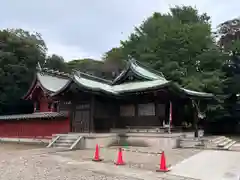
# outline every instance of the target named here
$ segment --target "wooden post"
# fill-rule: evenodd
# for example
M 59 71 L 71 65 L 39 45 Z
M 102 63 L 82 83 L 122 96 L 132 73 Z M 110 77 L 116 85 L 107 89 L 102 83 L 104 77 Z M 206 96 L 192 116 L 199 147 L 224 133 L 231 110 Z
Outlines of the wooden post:
M 69 115 L 70 121 L 70 132 L 74 132 L 74 125 L 73 121 L 75 120 L 74 117 L 75 119 L 74 114 L 75 116 L 76 105 L 74 101 L 71 101 L 71 103 L 69 109 L 68 108 L 69 113 L 70 117 Z
M 192 100 L 193 114 L 194 122 L 193 120 L 194 126 L 194 137 L 197 138 L 198 138 L 198 115 L 197 106 L 196 108 L 197 104 L 193 101 L 195 100 Z
M 170 100 L 169 107 L 169 127 L 168 132 L 171 133 L 172 117 L 172 103 Z
M 91 101 L 90 116 L 89 128 L 89 132 L 93 133 L 92 132 L 94 131 L 94 119 L 95 105 L 95 96 L 93 95 L 91 95 Z

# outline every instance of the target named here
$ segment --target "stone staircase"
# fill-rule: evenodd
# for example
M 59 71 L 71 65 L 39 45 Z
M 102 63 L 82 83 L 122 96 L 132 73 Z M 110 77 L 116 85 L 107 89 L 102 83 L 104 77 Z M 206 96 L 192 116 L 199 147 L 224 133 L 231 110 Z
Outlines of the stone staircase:
M 220 137 L 204 138 L 206 137 L 198 138 L 181 138 L 179 144 L 180 147 L 185 148 L 194 148 L 207 149 L 224 150 L 231 150 L 231 147 L 237 142 L 227 137 L 223 136 L 218 136 Z
M 237 142 L 229 138 L 224 136 L 219 136 L 221 137 L 218 137 L 208 141 L 208 143 L 206 145 L 207 148 L 212 149 L 217 149 L 228 150 Z
M 51 142 L 49 143 L 47 147 L 49 148 L 52 147 L 59 148 L 63 148 L 71 150 L 73 149 L 77 149 L 81 148 L 82 144 L 84 140 L 84 137 L 78 134 L 73 134 L 73 133 L 71 134 L 59 134 L 53 135 Z
M 240 153 L 240 143 L 239 142 L 235 143 L 232 147 L 231 145 L 230 150 L 235 151 L 239 151 Z

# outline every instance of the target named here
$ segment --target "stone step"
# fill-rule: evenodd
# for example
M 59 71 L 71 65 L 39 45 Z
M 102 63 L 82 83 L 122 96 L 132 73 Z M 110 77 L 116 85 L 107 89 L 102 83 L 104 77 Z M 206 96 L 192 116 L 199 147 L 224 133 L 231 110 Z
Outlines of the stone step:
M 237 142 L 232 140 L 231 142 L 224 146 L 224 149 L 229 149 Z
M 226 138 L 223 138 L 217 142 L 213 144 L 217 145 L 220 144 L 221 144 L 227 141 L 229 139 L 225 137 Z
M 62 144 L 60 143 L 67 144 L 72 144 L 76 141 L 63 141 L 59 140 L 61 141 L 57 141 L 54 143 Z
M 74 140 L 78 139 L 79 136 L 60 136 L 60 138 L 58 139 L 65 140 Z
M 217 137 L 213 139 L 210 140 L 210 142 L 214 143 L 218 141 L 223 138 L 225 138 L 225 136 L 221 136 Z
M 226 138 L 227 137 L 223 136 L 219 138 L 214 140 L 213 142 L 212 140 L 212 143 L 217 144 L 222 143 Z
M 233 140 L 227 138 L 225 139 L 216 145 L 219 147 L 223 147 L 232 141 Z
M 194 148 L 195 147 L 199 147 L 201 143 L 201 141 L 191 140 L 193 141 L 188 140 L 186 141 L 180 141 L 180 146 L 183 147 L 190 147 Z
M 72 143 L 76 141 L 78 139 L 58 139 L 57 142 L 61 142 Z
M 64 143 L 57 143 L 52 146 L 54 147 L 71 147 L 72 144 Z
M 73 148 L 77 147 L 77 145 L 80 141 L 81 139 L 82 141 L 82 136 L 80 136 L 77 134 L 56 134 L 54 135 L 53 136 L 52 140 L 49 144 L 48 147 L 61 147 L 66 148 L 70 149 L 69 148 L 73 149 Z M 60 137 L 57 139 L 55 138 Z

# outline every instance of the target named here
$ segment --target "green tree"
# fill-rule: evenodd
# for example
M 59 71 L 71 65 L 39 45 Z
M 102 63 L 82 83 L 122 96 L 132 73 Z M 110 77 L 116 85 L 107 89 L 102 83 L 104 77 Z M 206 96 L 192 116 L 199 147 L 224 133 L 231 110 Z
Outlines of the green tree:
M 218 43 L 220 47 L 224 48 L 225 51 L 231 51 L 235 49 L 236 50 L 235 48 L 239 48 L 240 32 L 240 20 L 239 18 L 235 18 L 224 22 L 219 25 L 218 24 L 218 28 L 216 34 L 219 38 Z M 239 49 L 238 50 L 239 52 Z
M 85 59 L 80 59 L 74 60 L 67 62 L 67 66 L 69 70 L 69 71 L 76 70 L 80 70 L 82 72 L 97 76 L 101 76 L 102 71 L 102 67 L 103 61 L 96 60 L 87 58 Z
M 52 55 L 47 57 L 43 66 L 44 67 L 55 70 L 58 70 L 63 72 L 67 72 L 68 70 L 67 64 L 65 63 L 63 58 L 55 54 Z
M 39 34 L 35 33 L 30 33 L 21 29 L 10 29 L 6 30 L 1 30 L 0 33 L 0 94 L 0 102 L 13 102 L 21 98 L 22 95 L 26 92 L 30 85 L 32 81 L 37 63 L 39 62 L 43 64 L 45 60 L 45 54 L 47 49 L 44 42 Z
M 121 48 L 112 48 L 112 49 L 105 53 L 102 58 L 104 62 L 103 67 L 103 71 L 105 74 L 107 78 L 111 79 L 117 76 L 124 68 L 126 64 L 127 57 L 124 56 L 124 53 L 123 53 Z
M 215 39 L 211 32 L 210 18 L 205 14 L 199 14 L 197 10 L 191 7 L 186 6 L 180 7 L 179 6 L 170 9 L 170 13 L 167 14 L 155 13 L 145 21 L 138 27 L 135 28 L 135 32 L 130 35 L 129 39 L 121 42 L 121 48 L 125 57 L 130 56 L 149 65 L 153 68 L 162 72 L 167 78 L 176 82 L 181 85 L 194 90 L 205 91 L 217 93 L 221 93 L 221 86 L 222 78 L 224 75 L 221 69 L 224 62 L 227 56 L 218 48 L 215 42 Z
M 240 110 L 240 100 L 239 96 L 240 90 L 239 80 L 240 76 L 240 22 L 239 18 L 235 18 L 224 22 L 219 25 L 216 34 L 219 40 L 218 44 L 222 49 L 225 52 L 230 56 L 224 64 L 223 70 L 225 73 L 225 79 L 223 82 L 223 87 L 224 99 L 221 104 L 223 108 L 217 113 L 222 116 L 219 116 L 222 121 L 220 122 L 227 124 L 229 128 L 227 129 L 228 133 L 233 133 L 238 126 L 240 115 L 239 108 Z

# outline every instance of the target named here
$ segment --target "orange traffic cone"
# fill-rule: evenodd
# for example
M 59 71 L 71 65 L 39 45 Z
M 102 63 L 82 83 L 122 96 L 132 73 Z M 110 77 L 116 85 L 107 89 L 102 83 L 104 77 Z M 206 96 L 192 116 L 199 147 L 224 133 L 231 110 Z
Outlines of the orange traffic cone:
M 98 144 L 96 144 L 95 155 L 93 159 L 92 160 L 92 161 L 96 161 L 97 162 L 102 161 L 102 159 L 100 159 L 99 150 Z
M 169 170 L 166 165 L 166 161 L 164 151 L 163 151 L 161 155 L 160 164 L 160 169 L 156 170 L 158 172 L 168 172 Z
M 118 155 L 117 162 L 114 163 L 117 165 L 125 165 L 125 162 L 123 161 L 122 150 L 123 149 L 119 148 Z

